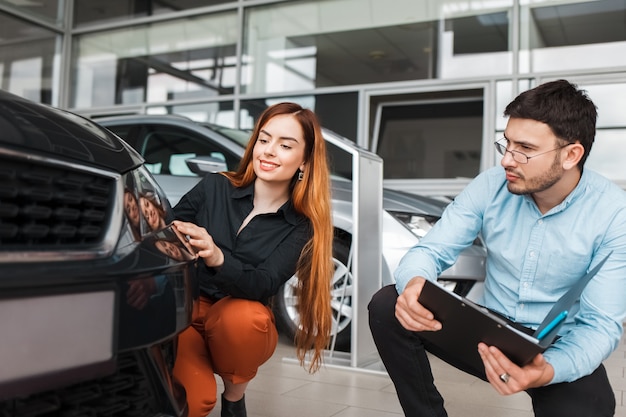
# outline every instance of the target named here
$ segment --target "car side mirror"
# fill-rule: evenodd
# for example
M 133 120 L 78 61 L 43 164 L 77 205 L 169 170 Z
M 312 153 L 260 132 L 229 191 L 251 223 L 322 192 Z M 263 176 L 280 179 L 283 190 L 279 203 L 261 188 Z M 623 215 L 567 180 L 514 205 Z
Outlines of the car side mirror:
M 226 164 L 223 160 L 214 157 L 206 156 L 198 156 L 186 159 L 185 158 L 185 162 L 191 171 L 200 176 L 203 176 L 208 173 L 220 172 L 229 170 Z

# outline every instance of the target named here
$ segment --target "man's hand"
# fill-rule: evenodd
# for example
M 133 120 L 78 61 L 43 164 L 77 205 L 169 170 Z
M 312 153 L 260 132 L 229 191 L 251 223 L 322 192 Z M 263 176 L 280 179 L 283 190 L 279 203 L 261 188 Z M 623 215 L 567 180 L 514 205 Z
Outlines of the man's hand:
M 521 368 L 512 362 L 497 348 L 493 346 L 488 346 L 483 343 L 479 343 L 478 350 L 485 366 L 485 370 L 487 378 L 491 385 L 502 395 L 508 395 L 523 391 L 529 388 L 533 388 L 543 386 L 549 383 L 554 378 L 554 369 L 545 359 L 543 355 L 539 354 L 534 357 L 532 362 Z
M 436 321 L 432 313 L 418 302 L 418 300 L 425 282 L 425 278 L 421 277 L 414 277 L 406 286 L 403 292 L 398 297 L 396 304 L 395 313 L 396 317 L 404 328 L 411 331 L 435 331 L 440 330 L 442 326 L 440 322 Z

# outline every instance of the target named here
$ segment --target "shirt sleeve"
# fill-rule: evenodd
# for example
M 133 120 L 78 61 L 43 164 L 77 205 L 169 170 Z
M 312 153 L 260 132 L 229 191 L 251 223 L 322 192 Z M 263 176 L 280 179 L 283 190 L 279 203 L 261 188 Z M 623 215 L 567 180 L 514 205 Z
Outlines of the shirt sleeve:
M 212 189 L 212 187 L 205 184 L 211 179 L 207 176 L 206 176 L 199 182 L 179 200 L 178 204 L 173 209 L 175 218 L 182 221 L 196 223 L 196 216 L 203 204 L 203 197 L 207 191 L 207 189 Z
M 433 282 L 444 270 L 453 265 L 461 251 L 471 245 L 480 232 L 484 208 L 481 202 L 489 201 L 488 196 L 490 184 L 489 170 L 476 177 L 446 208 L 441 218 L 419 243 L 412 247 L 402 259 L 394 273 L 398 293 L 402 293 L 408 282 L 416 276 L 421 276 Z

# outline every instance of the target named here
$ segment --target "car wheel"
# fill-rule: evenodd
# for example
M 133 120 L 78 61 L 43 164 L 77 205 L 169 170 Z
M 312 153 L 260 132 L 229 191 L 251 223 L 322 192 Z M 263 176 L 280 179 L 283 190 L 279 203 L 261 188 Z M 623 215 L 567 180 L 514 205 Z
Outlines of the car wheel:
M 331 304 L 333 316 L 333 324 L 331 345 L 335 350 L 350 351 L 351 323 L 353 315 L 352 302 L 352 275 L 349 267 L 350 249 L 347 243 L 335 237 L 333 244 L 333 259 L 335 270 L 331 284 Z M 277 327 L 280 333 L 293 340 L 299 320 L 296 308 L 296 299 L 294 295 L 294 288 L 297 278 L 295 275 L 280 288 L 275 298 L 274 311 Z

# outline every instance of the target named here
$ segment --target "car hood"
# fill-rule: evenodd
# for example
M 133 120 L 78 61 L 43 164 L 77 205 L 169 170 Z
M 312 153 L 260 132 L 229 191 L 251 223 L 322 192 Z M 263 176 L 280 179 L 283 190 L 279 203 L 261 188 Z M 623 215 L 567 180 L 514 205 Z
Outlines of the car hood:
M 443 201 L 431 198 L 400 191 L 384 188 L 383 191 L 383 209 L 389 211 L 424 214 L 440 217 L 448 203 Z M 333 199 L 337 200 L 352 201 L 352 181 L 338 177 L 332 177 L 332 187 Z
M 107 130 L 87 119 L 72 113 L 33 102 L 0 90 L 0 129 L 2 133 L 0 144 L 17 152 L 26 151 L 30 154 L 39 154 L 47 158 L 54 155 L 63 160 L 70 162 L 74 161 L 123 173 L 140 165 L 144 160 L 131 147 Z
M 383 191 L 383 203 L 384 209 L 388 211 L 411 212 L 421 213 L 440 217 L 448 203 L 438 200 L 405 192 L 384 188 Z

